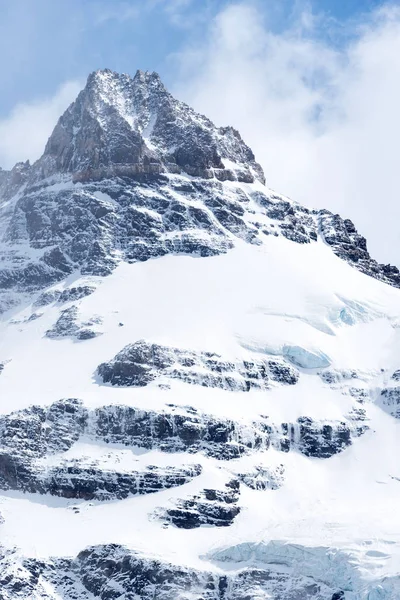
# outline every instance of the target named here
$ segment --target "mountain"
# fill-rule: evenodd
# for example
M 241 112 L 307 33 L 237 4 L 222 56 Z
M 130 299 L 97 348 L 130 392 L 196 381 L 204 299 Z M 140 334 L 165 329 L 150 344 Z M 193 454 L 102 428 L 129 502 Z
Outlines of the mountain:
M 270 190 L 252 152 L 232 127 L 218 127 L 169 94 L 157 74 L 138 71 L 133 78 L 106 70 L 90 74 L 85 88 L 58 121 L 41 158 L 0 174 L 0 599 L 103 600 L 169 599 L 186 600 L 386 600 L 400 597 L 400 537 L 397 514 L 400 485 L 398 420 L 400 416 L 400 273 L 396 267 L 376 263 L 353 223 L 325 210 L 312 210 Z

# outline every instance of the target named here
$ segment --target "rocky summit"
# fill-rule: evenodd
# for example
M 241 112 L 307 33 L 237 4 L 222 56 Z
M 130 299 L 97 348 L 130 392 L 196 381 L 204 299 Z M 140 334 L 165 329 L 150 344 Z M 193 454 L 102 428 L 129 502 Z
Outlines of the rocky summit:
M 2 206 L 0 221 L 1 244 L 0 309 L 4 310 L 16 304 L 26 292 L 42 289 L 75 273 L 103 276 L 109 274 L 121 260 L 142 261 L 172 253 L 209 256 L 227 252 L 239 240 L 261 245 L 268 235 L 281 235 L 297 243 L 327 242 L 336 254 L 363 272 L 400 287 L 400 274 L 396 267 L 378 264 L 368 253 L 365 239 L 358 234 L 352 222 L 325 211 L 312 211 L 268 190 L 262 169 L 236 130 L 230 127 L 218 127 L 169 94 L 157 74 L 138 71 L 134 78 L 104 70 L 90 74 L 85 88 L 60 119 L 48 141 L 43 156 L 33 165 L 19 163 L 10 172 L 0 171 L 0 195 Z M 241 184 L 249 184 L 246 191 Z
M 379 264 L 368 252 L 367 243 L 351 221 L 325 210 L 313 210 L 271 190 L 253 153 L 233 127 L 219 127 L 170 94 L 156 73 L 138 71 L 134 77 L 103 70 L 90 74 L 85 87 L 56 124 L 39 161 L 18 163 L 11 171 L 0 170 L 0 600 L 153 600 L 393 600 L 400 597 L 400 522 L 397 517 L 400 488 L 398 419 L 400 415 L 400 272 L 395 266 Z

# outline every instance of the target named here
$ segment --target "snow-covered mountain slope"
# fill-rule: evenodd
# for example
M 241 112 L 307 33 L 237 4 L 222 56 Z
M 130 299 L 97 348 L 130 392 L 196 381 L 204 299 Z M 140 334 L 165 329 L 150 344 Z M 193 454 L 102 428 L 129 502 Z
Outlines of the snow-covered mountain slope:
M 0 599 L 71 599 L 300 600 L 383 600 L 400 598 L 400 519 L 396 516 L 400 492 L 400 362 L 400 278 L 397 268 L 375 263 L 352 223 L 328 212 L 309 210 L 269 190 L 251 151 L 231 128 L 218 128 L 169 95 L 156 75 L 138 72 L 134 79 L 103 70 L 90 76 L 86 88 L 59 121 L 39 162 L 0 172 L 1 293 L 0 354 Z

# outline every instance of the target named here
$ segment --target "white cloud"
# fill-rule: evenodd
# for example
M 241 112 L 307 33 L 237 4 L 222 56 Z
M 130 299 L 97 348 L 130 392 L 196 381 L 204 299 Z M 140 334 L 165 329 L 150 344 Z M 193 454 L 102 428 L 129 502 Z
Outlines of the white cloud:
M 62 113 L 76 97 L 82 87 L 81 83 L 77 81 L 68 81 L 59 88 L 53 97 L 16 105 L 10 114 L 0 121 L 0 165 L 4 168 L 10 168 L 18 161 L 27 159 L 34 161 L 42 154 L 48 138 Z
M 371 252 L 378 260 L 400 264 L 399 142 L 400 138 L 400 10 L 395 7 L 382 8 L 369 16 L 368 21 L 358 24 L 354 35 L 341 50 L 325 41 L 330 35 L 317 36 L 329 24 L 307 12 L 300 15 L 290 29 L 278 34 L 271 32 L 255 4 L 244 2 L 226 7 L 214 18 L 204 42 L 199 46 L 186 48 L 176 59 L 181 73 L 174 92 L 198 110 L 213 118 L 217 124 L 231 124 L 238 128 L 264 167 L 269 185 L 309 206 L 328 208 L 354 220 L 360 232 L 366 235 Z

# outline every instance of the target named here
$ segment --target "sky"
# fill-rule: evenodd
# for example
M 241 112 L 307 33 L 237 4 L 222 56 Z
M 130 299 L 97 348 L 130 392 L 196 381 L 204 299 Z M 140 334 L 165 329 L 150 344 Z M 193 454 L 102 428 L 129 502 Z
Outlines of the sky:
M 100 67 L 133 74 L 137 69 L 157 71 L 170 91 L 219 125 L 234 125 L 252 148 L 265 171 L 269 186 L 310 207 L 327 208 L 353 220 L 361 233 L 367 237 L 370 251 L 380 261 L 400 265 L 399 139 L 400 131 L 400 1 L 355 0 L 94 0 L 0 0 L 0 167 L 11 168 L 16 161 L 38 159 L 58 118 L 84 85 L 88 73 Z

